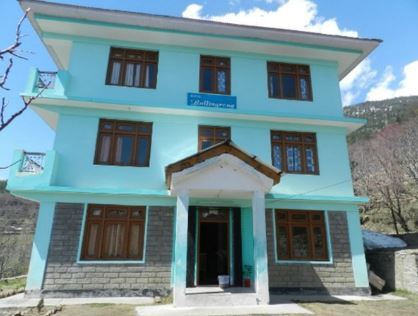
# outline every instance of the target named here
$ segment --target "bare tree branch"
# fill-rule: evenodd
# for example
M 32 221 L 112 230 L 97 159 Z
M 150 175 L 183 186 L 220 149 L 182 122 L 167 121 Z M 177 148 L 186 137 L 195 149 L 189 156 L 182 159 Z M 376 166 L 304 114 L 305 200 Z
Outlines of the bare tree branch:
M 8 78 L 8 76 L 13 65 L 13 60 L 11 57 L 9 60 L 9 63 L 4 73 L 1 77 L 0 84 L 0 88 L 4 89 L 5 90 L 10 90 L 10 89 L 5 87 L 6 82 Z

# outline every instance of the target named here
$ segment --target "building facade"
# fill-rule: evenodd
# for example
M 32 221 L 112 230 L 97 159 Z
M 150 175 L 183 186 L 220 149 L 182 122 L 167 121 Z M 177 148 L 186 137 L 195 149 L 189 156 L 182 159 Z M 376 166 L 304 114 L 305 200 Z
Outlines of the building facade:
M 16 151 L 14 159 L 23 161 L 10 172 L 8 188 L 13 194 L 41 202 L 28 275 L 26 294 L 57 296 L 92 295 L 173 295 L 175 305 L 185 305 L 190 288 L 217 284 L 219 275 L 228 276 L 231 287 L 246 287 L 258 304 L 268 304 L 270 293 L 307 292 L 339 294 L 368 293 L 368 280 L 357 206 L 368 199 L 354 196 L 345 135 L 363 125 L 365 121 L 343 117 L 339 81 L 378 45 L 380 41 L 284 30 L 263 28 L 22 0 L 22 9 L 31 8 L 29 19 L 57 65 L 58 72 L 32 70 L 23 96 L 27 98 L 42 93 L 30 106 L 56 133 L 53 149 L 44 154 Z

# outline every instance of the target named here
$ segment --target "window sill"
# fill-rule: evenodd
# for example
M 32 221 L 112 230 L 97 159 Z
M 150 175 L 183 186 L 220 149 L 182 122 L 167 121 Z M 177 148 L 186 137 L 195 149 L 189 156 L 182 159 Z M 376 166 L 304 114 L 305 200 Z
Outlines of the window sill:
M 90 264 L 144 264 L 145 262 L 145 260 L 77 260 L 77 264 L 83 264 L 81 265 Z

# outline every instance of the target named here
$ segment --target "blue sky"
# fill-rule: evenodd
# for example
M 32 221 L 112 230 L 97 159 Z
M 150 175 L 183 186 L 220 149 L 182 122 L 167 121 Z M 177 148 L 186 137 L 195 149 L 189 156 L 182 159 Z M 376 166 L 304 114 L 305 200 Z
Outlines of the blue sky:
M 401 0 L 397 1 L 383 0 L 230 0 L 223 1 L 215 0 L 202 1 L 198 0 L 141 0 L 56 0 L 50 2 L 55 2 L 176 16 L 181 16 L 275 27 L 295 29 L 380 39 L 384 41 L 370 57 L 341 82 L 343 103 L 347 105 L 370 100 L 376 100 L 405 95 L 418 95 L 418 0 Z M 0 168 L 12 162 L 13 150 L 18 149 L 43 152 L 53 147 L 54 132 L 30 109 L 0 133 Z M 0 97 L 6 97 L 9 102 L 9 113 L 22 105 L 18 95 L 24 89 L 30 65 L 43 70 L 55 70 L 55 66 L 27 20 L 23 26 L 24 39 L 22 48 L 26 53 L 28 61 L 15 60 L 15 65 L 8 81 L 9 92 L 0 91 Z M 16 24 L 23 14 L 16 0 L 0 0 L 0 19 L 2 23 L 2 30 L 0 34 L 0 49 L 8 46 L 14 39 Z M 0 170 L 0 179 L 7 178 L 8 170 Z M 0 74 L 6 64 L 0 61 Z

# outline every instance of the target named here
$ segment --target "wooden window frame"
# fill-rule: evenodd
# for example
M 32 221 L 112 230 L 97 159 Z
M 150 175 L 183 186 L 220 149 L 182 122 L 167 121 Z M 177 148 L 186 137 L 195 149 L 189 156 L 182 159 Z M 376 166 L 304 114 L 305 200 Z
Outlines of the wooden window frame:
M 272 130 L 270 134 L 271 138 L 271 153 L 272 163 L 274 166 L 274 145 L 280 146 L 281 154 L 281 161 L 282 163 L 281 170 L 287 173 L 296 174 L 319 175 L 319 166 L 317 144 L 316 133 L 299 132 L 281 131 Z M 301 148 L 301 161 L 302 169 L 300 172 L 296 171 L 289 171 L 287 163 L 287 155 L 286 146 L 289 145 L 293 145 Z M 305 149 L 312 148 L 313 152 L 314 166 L 315 172 L 309 172 L 307 165 L 306 153 Z M 300 141 L 286 141 L 286 136 L 296 136 L 300 138 Z M 313 137 L 313 142 L 309 142 L 305 141 L 305 137 Z M 273 136 L 280 136 L 280 140 L 275 140 Z
M 199 92 L 206 93 L 219 94 L 226 95 L 230 95 L 231 91 L 231 64 L 230 57 L 222 57 L 216 56 L 200 55 L 200 64 L 199 87 Z M 216 74 L 218 70 L 224 70 L 226 78 L 225 79 L 225 92 L 219 91 L 217 82 L 216 78 Z M 204 69 L 211 69 L 214 73 L 211 79 L 211 90 L 204 90 L 204 78 L 203 73 Z M 218 62 L 222 60 L 226 61 L 226 66 L 219 66 Z M 205 60 L 212 60 L 211 65 L 205 63 Z
M 198 151 L 202 151 L 202 144 L 204 140 L 210 140 L 214 143 L 213 144 L 212 146 L 225 140 L 230 139 L 231 139 L 231 128 L 227 126 L 219 126 L 203 125 L 199 125 L 198 128 Z M 228 137 L 224 139 L 222 138 L 217 137 L 216 134 L 218 130 L 223 130 L 227 131 L 228 135 Z M 213 129 L 211 137 L 205 136 L 202 133 L 204 129 Z
M 127 261 L 144 261 L 144 254 L 146 235 L 147 211 L 146 206 L 131 206 L 111 205 L 89 204 L 86 211 L 81 252 L 80 259 L 82 261 L 112 261 L 116 260 Z M 110 224 L 114 224 L 119 223 L 125 225 L 124 241 L 122 255 L 110 257 L 105 254 L 106 239 L 105 238 L 105 227 Z M 142 235 L 138 236 L 140 242 L 138 250 L 139 256 L 135 257 L 129 255 L 129 247 L 131 242 L 130 238 L 131 226 L 134 224 L 142 226 Z M 89 234 L 92 224 L 99 225 L 98 233 L 95 246 L 95 255 L 89 256 L 88 254 Z M 127 215 L 122 217 L 112 217 L 109 215 L 110 211 L 115 209 L 127 211 Z M 134 210 L 140 210 L 142 213 L 141 217 L 135 218 L 132 216 Z M 101 216 L 93 216 L 93 209 L 101 209 Z
M 158 70 L 158 65 L 159 55 L 158 51 L 138 50 L 134 49 L 130 49 L 115 47 L 111 47 L 109 53 L 108 65 L 107 70 L 106 81 L 106 85 L 119 86 L 138 88 L 152 89 L 156 89 L 157 84 Z M 126 70 L 126 66 L 128 63 L 139 64 L 141 65 L 139 80 L 139 85 L 128 85 L 124 83 L 125 79 Z M 155 65 L 156 68 L 155 77 L 150 86 L 145 86 L 146 69 L 146 65 L 150 64 Z M 121 69 L 119 74 L 118 83 L 111 83 L 112 72 L 113 62 L 117 61 L 121 63 Z M 141 56 L 141 60 L 129 58 L 129 55 Z M 114 57 L 114 52 L 120 52 L 122 55 L 122 57 Z
M 313 101 L 312 90 L 310 67 L 309 65 L 295 64 L 277 62 L 267 61 L 267 78 L 268 94 L 269 98 L 280 99 L 294 100 L 305 101 Z M 293 98 L 288 97 L 284 97 L 282 78 L 285 75 L 290 75 L 295 76 L 296 84 L 296 96 Z M 271 90 L 270 83 L 270 75 L 275 75 L 279 77 L 279 89 L 277 97 Z M 308 98 L 304 99 L 301 95 L 300 90 L 300 78 L 306 78 L 308 86 Z M 287 71 L 283 69 L 286 67 L 294 67 L 296 71 Z M 307 73 L 302 73 L 305 69 Z
M 303 261 L 329 261 L 329 256 L 328 241 L 325 217 L 326 215 L 324 211 L 287 210 L 279 209 L 274 209 L 274 223 L 275 227 L 276 255 L 277 260 L 282 261 L 290 260 Z M 307 228 L 308 236 L 308 255 L 305 257 L 298 257 L 294 256 L 294 252 L 292 242 L 293 233 L 292 230 L 293 227 L 303 227 Z M 315 254 L 314 239 L 314 233 L 313 232 L 315 228 L 320 228 L 322 232 L 322 243 L 323 247 L 322 250 L 324 255 L 322 256 Z M 287 253 L 282 255 L 279 251 L 280 247 L 278 238 L 280 229 L 279 226 L 286 227 L 287 242 Z M 293 219 L 293 214 L 301 215 L 305 215 L 307 219 L 301 220 Z M 285 214 L 285 220 L 279 219 L 279 213 Z M 318 221 L 313 218 L 316 215 L 320 215 L 320 220 Z
M 142 167 L 149 167 L 150 163 L 150 159 L 152 138 L 152 123 L 150 122 L 129 121 L 106 119 L 100 119 L 99 122 L 95 153 L 94 164 L 101 165 L 127 166 Z M 116 149 L 116 139 L 120 136 L 132 136 L 133 140 L 130 164 L 117 163 L 115 159 Z M 141 138 L 145 138 L 148 140 L 148 144 L 146 156 L 146 162 L 143 164 L 137 164 L 137 147 L 138 143 Z M 102 143 L 102 136 L 111 136 L 111 142 L 108 162 L 104 162 L 100 161 L 100 151 Z M 117 128 L 122 125 L 135 125 L 135 130 L 134 132 L 119 130 Z M 106 129 L 103 126 L 107 123 L 112 124 L 112 130 Z M 141 126 L 149 128 L 149 132 L 141 132 L 140 130 Z

